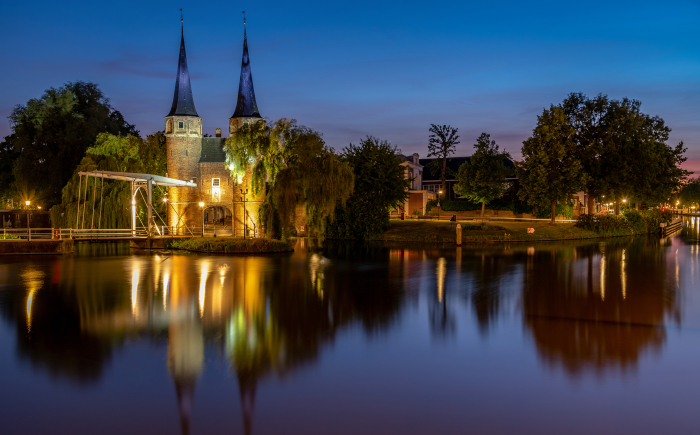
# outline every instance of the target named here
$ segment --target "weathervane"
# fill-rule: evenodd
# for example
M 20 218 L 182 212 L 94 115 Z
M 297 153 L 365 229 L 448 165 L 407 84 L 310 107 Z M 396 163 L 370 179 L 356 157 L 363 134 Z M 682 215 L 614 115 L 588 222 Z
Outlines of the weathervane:
M 184 22 L 182 10 L 184 9 L 180 8 L 181 16 L 181 23 L 182 23 Z
M 245 27 L 246 24 L 245 11 L 242 11 L 244 20 L 243 23 Z

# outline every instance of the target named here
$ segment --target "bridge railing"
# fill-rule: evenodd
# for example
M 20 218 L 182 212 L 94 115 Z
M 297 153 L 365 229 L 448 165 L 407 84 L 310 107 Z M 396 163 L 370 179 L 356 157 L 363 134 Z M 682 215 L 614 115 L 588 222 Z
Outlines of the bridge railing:
M 42 228 L 3 228 L 0 232 L 0 240 L 10 240 L 14 239 L 27 240 L 77 239 L 108 239 L 142 237 L 147 237 L 147 229 L 140 227 L 135 230 L 129 229 L 86 229 Z

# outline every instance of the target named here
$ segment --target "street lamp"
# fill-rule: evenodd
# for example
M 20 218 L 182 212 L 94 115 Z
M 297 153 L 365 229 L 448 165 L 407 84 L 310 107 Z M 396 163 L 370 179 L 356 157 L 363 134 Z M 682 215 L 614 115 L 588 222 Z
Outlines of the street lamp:
M 28 241 L 29 239 L 29 216 L 30 218 L 29 211 L 30 201 L 26 199 L 25 204 L 27 208 L 27 221 L 28 237 Z
M 202 230 L 202 237 L 204 237 L 204 202 L 199 202 L 199 204 L 201 211 Z
M 248 190 L 247 187 L 245 191 L 242 190 L 244 189 L 239 189 L 243 198 L 243 204 L 244 208 L 243 212 L 244 230 L 244 238 L 247 238 L 247 206 L 246 195 L 248 194 Z
M 441 190 L 439 190 L 438 195 L 438 201 L 437 205 L 438 209 L 438 221 L 440 218 L 440 195 L 444 192 Z

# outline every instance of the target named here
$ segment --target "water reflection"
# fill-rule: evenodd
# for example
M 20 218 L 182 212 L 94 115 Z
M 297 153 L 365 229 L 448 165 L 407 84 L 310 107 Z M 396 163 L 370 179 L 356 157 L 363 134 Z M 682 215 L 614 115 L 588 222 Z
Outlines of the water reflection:
M 116 351 L 144 338 L 167 347 L 161 367 L 172 379 L 181 433 L 188 433 L 198 407 L 195 392 L 202 388 L 202 374 L 209 363 L 207 348 L 214 348 L 237 380 L 244 433 L 252 433 L 259 385 L 269 378 L 285 379 L 317 363 L 323 350 L 331 347 L 342 331 L 361 330 L 366 341 L 390 337 L 390 331 L 411 330 L 417 344 L 421 339 L 420 328 L 429 329 L 428 339 L 443 342 L 446 348 L 459 345 L 465 331 L 475 329 L 482 340 L 492 340 L 503 319 L 516 318 L 519 340 L 521 327 L 543 366 L 577 379 L 590 373 L 600 376 L 634 369 L 644 354 L 661 352 L 667 337 L 667 324 L 681 324 L 681 264 L 688 265 L 690 279 L 697 281 L 698 245 L 690 246 L 690 259 L 679 255 L 678 239 L 663 241 L 653 238 L 527 246 L 519 244 L 463 247 L 409 248 L 379 245 L 329 244 L 321 252 L 301 246 L 291 255 L 259 257 L 203 257 L 165 254 L 124 256 L 119 249 L 106 249 L 117 254 L 97 258 L 82 254 L 51 259 L 26 259 L 0 266 L 0 309 L 4 318 L 14 323 L 19 356 L 53 378 L 85 385 L 99 380 Z M 685 228 L 681 240 L 700 225 L 696 223 Z M 463 374 L 451 372 L 444 375 L 460 380 Z M 399 360 L 396 367 L 410 366 L 411 361 Z
M 635 366 L 642 353 L 660 351 L 666 337 L 665 318 L 669 315 L 675 322 L 680 323 L 680 305 L 677 293 L 679 277 L 675 274 L 677 258 L 650 240 L 637 239 L 633 241 L 607 242 L 574 248 L 567 251 L 536 252 L 538 268 L 527 270 L 523 278 L 523 305 L 525 329 L 533 335 L 540 357 L 551 367 L 563 367 L 568 374 L 576 376 L 590 369 L 601 375 L 608 369 L 625 371 Z

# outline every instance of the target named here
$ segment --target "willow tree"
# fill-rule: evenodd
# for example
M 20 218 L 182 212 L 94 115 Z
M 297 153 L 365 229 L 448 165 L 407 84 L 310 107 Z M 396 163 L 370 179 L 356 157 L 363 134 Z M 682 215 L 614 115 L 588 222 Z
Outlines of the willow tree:
M 252 188 L 257 195 L 262 194 L 267 184 L 270 188 L 261 206 L 259 215 L 260 223 L 265 229 L 266 235 L 287 237 L 293 228 L 297 207 L 302 206 L 305 211 L 307 225 L 311 231 L 324 235 L 326 221 L 333 218 L 336 204 L 344 204 L 353 191 L 354 179 L 352 169 L 347 163 L 341 162 L 337 155 L 325 144 L 320 133 L 299 125 L 293 120 L 283 118 L 273 123 L 263 120 L 242 126 L 226 141 L 225 150 L 232 177 L 238 177 L 250 172 Z M 277 226 L 282 234 L 275 234 Z
M 99 179 L 80 177 L 78 173 L 99 170 L 121 172 L 146 173 L 164 176 L 166 171 L 166 152 L 165 137 L 162 132 L 147 136 L 145 140 L 135 136 L 116 136 L 105 133 L 98 135 L 95 144 L 87 150 L 75 171 L 62 191 L 62 202 L 51 208 L 51 217 L 54 227 L 74 228 L 78 221 L 78 228 L 131 228 L 131 211 L 130 184 L 124 181 Z M 165 220 L 165 205 L 161 199 L 165 191 L 154 187 L 153 194 L 153 204 L 157 213 Z M 144 216 L 146 212 L 145 206 L 139 201 L 139 216 L 145 222 Z M 76 215 L 80 206 L 80 217 Z

